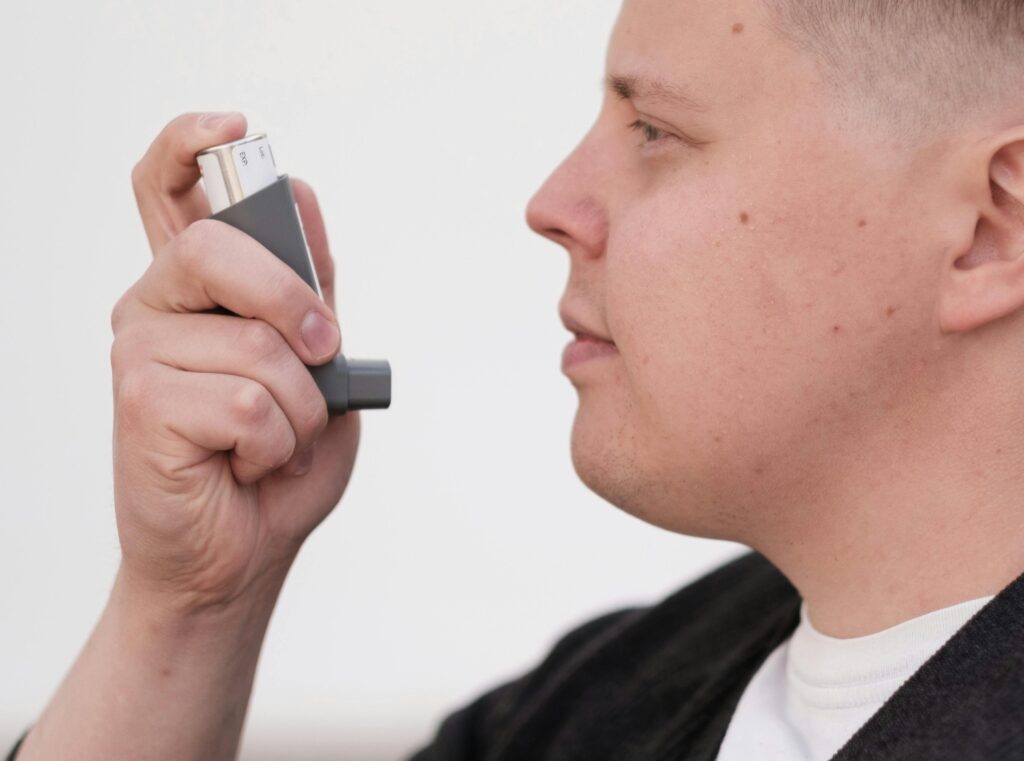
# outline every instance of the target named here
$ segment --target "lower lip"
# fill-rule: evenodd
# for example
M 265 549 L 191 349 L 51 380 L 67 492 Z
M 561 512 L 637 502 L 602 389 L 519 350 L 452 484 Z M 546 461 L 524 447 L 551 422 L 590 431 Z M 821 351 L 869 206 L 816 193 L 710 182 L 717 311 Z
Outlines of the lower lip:
M 618 351 L 616 344 L 591 337 L 583 336 L 571 342 L 566 346 L 562 356 L 562 369 L 565 370 L 570 367 L 590 360 L 617 355 Z

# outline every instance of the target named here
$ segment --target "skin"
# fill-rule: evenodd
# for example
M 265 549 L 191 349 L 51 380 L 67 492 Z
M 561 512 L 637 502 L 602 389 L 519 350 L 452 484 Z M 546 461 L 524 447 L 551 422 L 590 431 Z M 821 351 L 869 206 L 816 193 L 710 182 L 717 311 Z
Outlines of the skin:
M 566 248 L 572 264 L 561 308 L 615 345 L 615 351 L 565 369 L 580 398 L 572 436 L 573 464 L 585 484 L 620 508 L 668 531 L 745 542 L 771 559 L 798 587 L 819 630 L 840 638 L 870 633 L 939 607 L 1000 591 L 1024 566 L 1021 490 L 1021 310 L 1024 295 L 1024 112 L 1008 107 L 980 115 L 970 129 L 906 142 L 887 133 L 883 124 L 851 130 L 850 109 L 823 85 L 814 62 L 773 35 L 759 0 L 627 0 L 608 49 L 609 75 L 653 78 L 690 91 L 699 111 L 648 93 L 608 93 L 594 126 L 528 205 L 530 227 Z M 170 123 L 135 169 L 132 180 L 155 261 L 114 308 L 115 497 L 123 559 L 107 608 L 82 653 L 28 738 L 19 759 L 234 759 L 263 636 L 283 581 L 303 541 L 342 496 L 354 463 L 359 437 L 358 413 L 329 421 L 300 365 L 326 361 L 341 348 L 332 308 L 332 264 L 313 191 L 298 181 L 294 188 L 327 304 L 247 236 L 207 220 L 192 157 L 197 150 L 244 135 L 244 117 L 188 114 Z M 301 326 L 312 311 L 328 320 L 317 352 L 306 347 Z M 217 302 L 248 318 L 201 314 Z M 627 127 L 640 117 L 658 129 L 645 135 Z
M 303 541 L 337 504 L 351 476 L 361 431 L 358 411 L 328 420 L 325 404 L 303 364 L 323 364 L 340 351 L 340 335 L 333 309 L 333 269 L 323 222 L 313 191 L 299 179 L 291 182 L 325 301 L 257 242 L 226 225 L 204 219 L 210 214 L 193 157 L 198 150 L 244 136 L 246 118 L 230 114 L 186 114 L 170 122 L 133 170 L 133 186 L 154 258 L 146 273 L 120 298 L 110 318 L 115 336 L 111 351 L 114 403 L 115 506 L 123 558 L 106 609 L 78 659 L 24 743 L 18 759 L 228 759 L 235 758 L 262 641 L 280 589 Z M 219 304 L 242 316 L 206 314 Z
M 678 533 L 739 541 L 761 551 L 789 577 L 807 601 L 810 618 L 821 631 L 841 638 L 868 634 L 949 604 L 996 593 L 1024 570 L 1024 515 L 1020 508 L 1022 420 L 1020 307 L 1024 302 L 1024 114 L 1020 105 L 978 118 L 970 130 L 907 139 L 899 133 L 852 118 L 871 104 L 847 104 L 825 86 L 815 61 L 782 41 L 757 0 L 626 0 L 606 57 L 608 74 L 661 80 L 686 90 L 702 107 L 695 111 L 650 94 L 624 99 L 610 91 L 592 129 L 529 203 L 530 227 L 566 248 L 572 265 L 561 307 L 616 345 L 619 352 L 566 370 L 580 397 L 571 440 L 573 462 L 580 479 L 610 502 L 646 521 Z M 639 117 L 661 129 L 652 143 L 626 127 Z

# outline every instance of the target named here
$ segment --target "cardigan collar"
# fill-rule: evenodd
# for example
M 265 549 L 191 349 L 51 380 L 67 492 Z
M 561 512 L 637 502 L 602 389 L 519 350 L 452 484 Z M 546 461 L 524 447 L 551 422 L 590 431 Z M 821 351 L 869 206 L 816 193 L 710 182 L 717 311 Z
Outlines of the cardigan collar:
M 833 757 L 831 761 L 863 761 L 885 759 L 927 759 L 931 761 L 990 761 L 1024 758 L 1024 573 L 984 606 L 915 672 Z

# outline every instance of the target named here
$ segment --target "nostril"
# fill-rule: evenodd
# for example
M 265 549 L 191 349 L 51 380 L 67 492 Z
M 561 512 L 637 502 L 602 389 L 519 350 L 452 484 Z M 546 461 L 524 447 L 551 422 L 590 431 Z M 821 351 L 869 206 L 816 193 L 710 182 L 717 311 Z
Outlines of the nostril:
M 609 214 L 604 201 L 573 182 L 568 182 L 574 177 L 564 172 L 557 172 L 531 198 L 526 209 L 526 221 L 534 232 L 566 248 L 576 248 L 591 255 L 599 255 L 603 250 L 607 236 Z
M 527 224 L 533 232 L 557 242 L 564 242 L 571 237 L 556 215 L 547 208 L 533 201 L 532 200 L 526 211 L 526 220 Z

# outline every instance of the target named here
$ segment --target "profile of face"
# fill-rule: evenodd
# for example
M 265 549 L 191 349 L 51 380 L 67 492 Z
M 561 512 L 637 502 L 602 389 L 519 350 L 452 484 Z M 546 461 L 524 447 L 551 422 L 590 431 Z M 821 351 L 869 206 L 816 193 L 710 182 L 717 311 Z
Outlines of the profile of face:
M 608 87 L 594 126 L 530 201 L 526 217 L 532 229 L 561 245 L 570 256 L 570 276 L 560 307 L 591 332 L 612 341 L 617 349 L 565 369 L 580 398 L 571 441 L 573 465 L 586 486 L 624 510 L 662 528 L 697 536 L 741 541 L 798 518 L 799 505 L 827 505 L 832 489 L 848 488 L 846 466 L 900 445 L 900 428 L 920 414 L 921 377 L 937 378 L 947 342 L 935 300 L 950 250 L 963 243 L 961 225 L 945 224 L 947 190 L 930 161 L 945 148 L 939 142 L 906 146 L 843 116 L 812 58 L 774 30 L 762 0 L 626 0 L 611 37 L 606 63 Z

